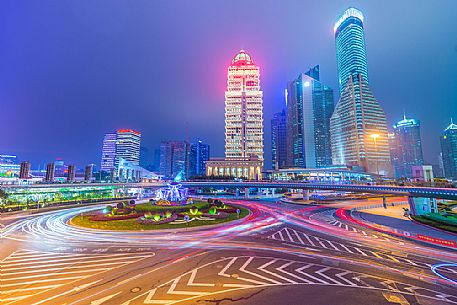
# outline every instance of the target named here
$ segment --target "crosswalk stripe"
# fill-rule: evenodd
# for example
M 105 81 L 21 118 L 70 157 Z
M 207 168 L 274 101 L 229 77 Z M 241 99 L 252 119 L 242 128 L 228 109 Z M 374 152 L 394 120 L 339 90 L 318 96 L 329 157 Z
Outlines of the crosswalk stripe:
M 325 284 L 329 284 L 329 283 L 312 275 L 305 272 L 303 270 L 308 268 L 312 266 L 313 266 L 313 264 L 309 264 L 295 270 L 295 271 L 319 282 Z
M 70 280 L 82 278 L 79 276 L 76 277 L 58 278 L 45 279 L 32 281 L 27 281 L 26 284 L 28 285 L 40 283 L 51 282 L 57 282 L 65 280 Z M 2 284 L 2 288 L 5 287 L 9 287 L 21 285 L 23 283 L 13 283 L 11 284 Z
M 293 230 L 294 234 L 297 238 L 301 244 L 305 244 L 303 240 L 301 239 L 297 231 L 295 230 Z
M 104 259 L 101 263 L 99 259 L 93 260 L 82 260 L 74 262 L 64 262 L 58 263 L 58 265 L 69 265 L 78 263 L 79 264 L 85 264 L 90 263 L 99 262 L 99 265 L 104 265 L 106 261 L 118 261 L 122 259 L 125 259 L 125 257 L 116 257 L 118 258 L 114 258 L 108 259 L 110 258 Z M 26 263 L 27 265 L 34 264 L 36 265 L 31 266 L 16 267 L 10 268 L 2 268 L 3 271 L 15 270 L 24 269 L 36 268 L 38 266 L 34 263 Z M 43 264 L 38 267 L 42 267 L 55 266 L 56 264 Z M 144 258 L 149 256 L 135 256 L 135 258 Z M 16 266 L 19 265 L 23 265 L 19 263 L 20 264 L 12 264 Z M 55 261 L 53 262 L 59 262 L 59 260 Z
M 35 275 L 29 275 L 22 277 L 10 278 L 5 277 L 12 274 L 2 274 L 3 278 L 2 281 L 7 281 L 18 280 L 34 278 L 45 277 L 53 276 L 58 275 L 74 274 L 91 272 L 96 271 L 98 271 L 107 270 L 111 268 L 99 268 L 95 269 L 91 269 L 75 271 L 60 272 L 50 273 L 43 273 L 43 270 L 36 270 L 36 272 L 41 272 L 41 274 Z M 54 268 L 57 270 L 61 270 L 61 268 Z M 17 274 L 25 274 L 23 273 L 14 273 Z
M 290 233 L 289 232 L 288 228 L 285 228 L 286 233 L 289 238 L 293 243 L 294 241 Z
M 243 265 L 239 270 L 251 275 L 255 276 L 267 281 L 271 282 L 275 284 L 278 284 L 279 282 L 268 278 L 266 277 L 250 271 L 245 268 L 251 263 L 254 258 L 255 257 L 249 257 L 249 258 Z M 261 285 L 264 285 L 268 283 L 266 283 L 258 282 L 260 281 L 251 280 L 251 282 L 255 282 L 262 283 Z M 245 278 L 244 280 L 246 280 Z
M 31 287 L 16 289 L 5 291 L 0 291 L 0 295 L 5 295 L 13 293 L 26 291 L 41 290 L 53 288 L 55 288 L 62 285 L 63 284 L 55 284 L 57 285 L 39 286 L 35 287 Z
M 354 247 L 354 249 L 358 251 L 360 253 L 365 256 L 369 256 L 368 255 L 359 249 L 360 248 Z
M 355 253 L 353 252 L 347 247 L 343 244 L 340 243 L 338 244 L 348 252 L 352 254 Z
M 70 266 L 66 266 L 62 268 L 57 267 L 53 268 L 45 268 L 47 269 L 39 268 L 42 266 L 37 266 L 35 267 L 40 269 L 32 270 L 25 270 L 21 272 L 2 273 L 2 275 L 10 275 L 25 274 L 41 272 L 45 272 L 65 269 L 78 269 L 94 267 L 99 267 L 102 265 L 99 263 L 95 263 L 87 265 Z M 105 263 L 101 264 L 104 266 L 117 265 L 120 263 L 118 262 L 113 262 L 111 263 Z M 22 270 L 25 268 L 12 268 L 15 270 Z M 31 267 L 26 268 L 29 269 L 33 267 Z

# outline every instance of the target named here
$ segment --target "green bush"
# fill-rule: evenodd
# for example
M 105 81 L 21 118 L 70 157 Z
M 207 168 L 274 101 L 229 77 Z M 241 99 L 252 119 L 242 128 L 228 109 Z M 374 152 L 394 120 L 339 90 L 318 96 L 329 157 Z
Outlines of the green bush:
M 118 214 L 118 208 L 113 208 L 111 212 L 111 213 L 113 216 Z

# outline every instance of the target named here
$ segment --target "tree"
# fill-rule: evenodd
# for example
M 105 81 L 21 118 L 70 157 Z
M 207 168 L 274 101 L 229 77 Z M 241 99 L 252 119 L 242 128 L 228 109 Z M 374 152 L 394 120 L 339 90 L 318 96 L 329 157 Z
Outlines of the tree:
M 4 190 L 0 189 L 0 205 L 2 208 L 2 210 L 5 206 L 6 200 L 8 197 L 8 195 Z

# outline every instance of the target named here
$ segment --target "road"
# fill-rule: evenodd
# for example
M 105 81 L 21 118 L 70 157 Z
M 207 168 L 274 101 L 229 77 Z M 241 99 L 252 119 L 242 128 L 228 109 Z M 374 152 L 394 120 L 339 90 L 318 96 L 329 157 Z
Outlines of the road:
M 0 305 L 15 304 L 80 305 L 193 304 L 290 304 L 457 304 L 457 284 L 451 281 L 457 280 L 457 251 L 451 248 L 431 245 L 412 239 L 387 234 L 352 218 L 350 213 L 339 206 L 325 206 L 281 204 L 271 201 L 234 200 L 230 202 L 248 207 L 253 212 L 247 217 L 225 225 L 190 230 L 127 232 L 105 232 L 69 226 L 68 221 L 74 216 L 99 207 L 88 207 L 48 212 L 32 216 L 3 218 L 1 229 L 0 265 L 1 275 Z M 439 263 L 450 264 L 436 267 L 435 274 L 430 268 Z

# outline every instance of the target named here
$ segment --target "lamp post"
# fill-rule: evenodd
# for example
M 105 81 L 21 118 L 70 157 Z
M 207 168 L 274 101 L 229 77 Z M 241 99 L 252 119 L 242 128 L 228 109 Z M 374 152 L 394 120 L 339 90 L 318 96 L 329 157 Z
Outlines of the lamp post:
M 376 172 L 379 177 L 379 173 L 378 158 L 378 153 L 377 140 L 380 136 L 380 134 L 376 133 L 374 133 L 369 136 L 373 139 L 375 148 L 376 156 Z

